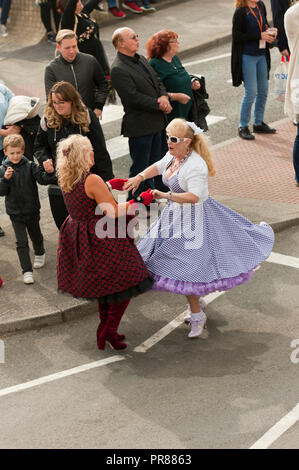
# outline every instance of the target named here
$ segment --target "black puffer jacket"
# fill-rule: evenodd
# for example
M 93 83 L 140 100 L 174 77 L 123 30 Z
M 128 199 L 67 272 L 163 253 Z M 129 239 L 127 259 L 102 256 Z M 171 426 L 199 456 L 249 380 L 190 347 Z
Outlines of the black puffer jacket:
M 38 193 L 37 182 L 43 185 L 47 185 L 55 182 L 55 177 L 54 173 L 48 174 L 40 168 L 38 164 L 28 160 L 24 155 L 18 164 L 13 164 L 7 157 L 0 168 L 0 196 L 5 196 L 5 204 L 7 214 L 15 218 L 19 217 L 22 218 L 34 213 L 40 212 L 40 203 Z M 12 167 L 14 171 L 12 176 L 9 180 L 4 177 L 7 167 Z

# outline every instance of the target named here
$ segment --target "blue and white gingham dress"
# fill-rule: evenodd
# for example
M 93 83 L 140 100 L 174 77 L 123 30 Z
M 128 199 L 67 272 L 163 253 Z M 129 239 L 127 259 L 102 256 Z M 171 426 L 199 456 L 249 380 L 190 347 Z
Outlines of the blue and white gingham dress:
M 269 257 L 274 243 L 274 234 L 272 228 L 264 222 L 258 225 L 254 224 L 238 213 L 209 197 L 205 201 L 195 204 L 179 204 L 169 201 L 158 219 L 153 223 L 148 231 L 137 243 L 137 247 L 155 281 L 152 289 L 168 291 L 178 294 L 202 296 L 215 291 L 228 290 L 249 280 L 255 268 Z M 179 172 L 167 181 L 164 170 L 163 181 L 175 193 L 185 192 L 179 185 Z

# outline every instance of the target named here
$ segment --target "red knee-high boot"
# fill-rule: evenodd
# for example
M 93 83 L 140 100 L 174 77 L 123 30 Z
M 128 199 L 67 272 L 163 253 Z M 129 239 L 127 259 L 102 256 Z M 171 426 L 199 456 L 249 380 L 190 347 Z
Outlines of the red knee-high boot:
M 107 319 L 109 306 L 110 305 L 106 304 L 98 302 L 98 307 L 100 322 L 97 329 L 97 343 L 98 341 L 99 336 L 103 330 Z M 125 335 L 117 333 L 117 337 L 119 341 L 123 340 L 125 339 Z
M 116 304 L 112 304 L 108 306 L 107 318 L 103 328 L 98 335 L 97 340 L 97 344 L 99 349 L 105 349 L 105 345 L 106 341 L 110 344 L 112 348 L 117 349 L 117 350 L 126 348 L 127 346 L 126 344 L 119 341 L 117 331 L 120 321 L 129 303 L 130 299 L 123 301 Z

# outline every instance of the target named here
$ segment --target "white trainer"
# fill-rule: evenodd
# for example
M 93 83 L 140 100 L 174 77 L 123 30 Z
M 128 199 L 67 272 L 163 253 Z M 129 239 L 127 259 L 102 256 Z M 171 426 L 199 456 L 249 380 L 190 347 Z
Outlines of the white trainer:
M 189 303 L 187 307 L 188 308 L 189 314 L 185 317 L 184 318 L 184 323 L 189 324 L 191 320 L 190 312 L 191 314 Z M 201 297 L 199 301 L 201 309 L 202 310 L 204 310 L 207 305 L 205 300 Z
M 33 274 L 32 272 L 26 272 L 23 274 L 23 278 L 24 284 L 32 284 L 34 283 Z
M 8 32 L 6 26 L 2 24 L 1 25 L 1 35 L 2 37 L 6 37 L 8 36 Z
M 34 263 L 33 267 L 37 269 L 42 268 L 45 264 L 45 254 L 41 255 L 35 255 L 34 259 Z
M 204 312 L 201 312 L 201 319 L 196 321 L 192 320 L 191 321 L 190 323 L 191 329 L 190 333 L 188 335 L 189 338 L 194 338 L 199 337 L 202 333 L 207 320 L 207 318 Z

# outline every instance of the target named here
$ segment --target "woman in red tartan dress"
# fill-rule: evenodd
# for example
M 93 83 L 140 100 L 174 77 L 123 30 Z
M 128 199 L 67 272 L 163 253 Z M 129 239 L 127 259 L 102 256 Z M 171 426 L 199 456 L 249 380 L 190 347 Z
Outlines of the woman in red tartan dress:
M 117 334 L 117 329 L 123 314 L 132 296 L 139 295 L 151 287 L 152 281 L 145 265 L 132 239 L 126 234 L 127 220 L 127 211 L 132 201 L 120 204 L 116 203 L 105 182 L 98 176 L 88 172 L 94 163 L 92 147 L 88 138 L 78 135 L 73 135 L 59 142 L 57 153 L 57 169 L 58 179 L 69 214 L 60 230 L 57 258 L 57 269 L 58 289 L 78 297 L 89 299 L 98 299 L 99 305 L 100 322 L 97 332 L 97 343 L 99 349 L 104 349 L 106 340 L 116 349 L 124 349 L 127 345 L 120 341 L 125 336 Z M 120 225 L 124 229 L 119 235 L 117 229 Z M 123 223 L 119 225 L 119 218 Z

